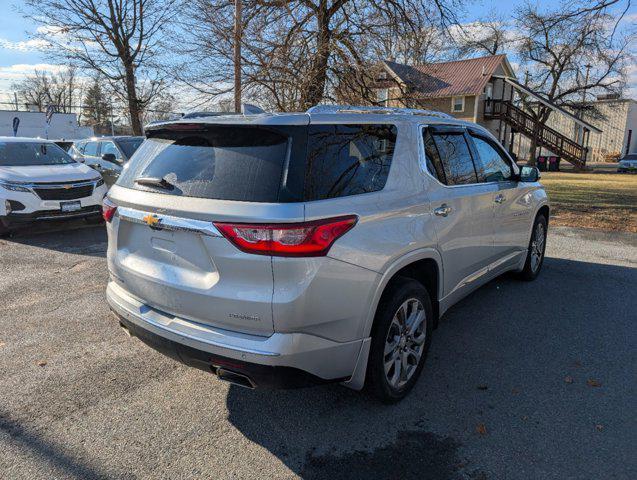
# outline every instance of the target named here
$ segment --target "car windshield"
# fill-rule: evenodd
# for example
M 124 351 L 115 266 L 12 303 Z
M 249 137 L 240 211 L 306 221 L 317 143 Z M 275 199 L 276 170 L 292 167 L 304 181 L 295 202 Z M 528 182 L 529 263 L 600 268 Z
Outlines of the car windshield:
M 53 143 L 41 142 L 12 142 L 0 142 L 0 166 L 25 166 L 58 165 L 76 163 L 63 149 Z
M 132 156 L 142 143 L 144 139 L 142 138 L 133 138 L 131 139 L 120 139 L 116 140 L 116 141 L 125 154 L 128 159 Z

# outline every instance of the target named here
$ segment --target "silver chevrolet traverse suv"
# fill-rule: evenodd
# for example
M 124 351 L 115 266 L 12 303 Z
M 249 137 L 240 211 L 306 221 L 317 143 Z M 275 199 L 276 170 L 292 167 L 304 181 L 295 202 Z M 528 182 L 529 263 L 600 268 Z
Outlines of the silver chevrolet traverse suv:
M 437 321 L 449 307 L 480 285 L 507 271 L 517 271 L 522 279 L 535 279 L 542 265 L 550 209 L 536 169 L 517 166 L 492 135 L 482 127 L 430 111 L 321 105 L 305 113 L 205 116 L 155 124 L 147 130 L 147 138 L 109 192 L 102 208 L 109 232 L 107 301 L 124 329 L 155 348 L 187 364 L 213 372 L 220 378 L 245 387 L 287 387 L 337 381 L 355 389 L 369 388 L 386 403 L 403 399 L 419 378 Z

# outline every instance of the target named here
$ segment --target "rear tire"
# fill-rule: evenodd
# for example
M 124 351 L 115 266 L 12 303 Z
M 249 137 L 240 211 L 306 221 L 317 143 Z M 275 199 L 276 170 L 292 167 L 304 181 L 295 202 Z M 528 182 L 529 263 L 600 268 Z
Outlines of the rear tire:
M 0 238 L 3 238 L 9 236 L 10 231 L 4 220 L 5 219 L 0 218 Z
M 526 281 L 531 281 L 536 279 L 541 270 L 544 259 L 546 246 L 547 228 L 548 223 L 546 218 L 543 214 L 539 214 L 536 218 L 534 223 L 524 268 L 520 273 L 520 278 Z
M 404 278 L 399 278 L 391 283 L 380 302 L 375 316 L 370 353 L 368 361 L 366 385 L 369 391 L 384 403 L 392 404 L 399 401 L 411 391 L 420 376 L 430 346 L 434 320 L 430 297 L 424 286 L 415 280 Z

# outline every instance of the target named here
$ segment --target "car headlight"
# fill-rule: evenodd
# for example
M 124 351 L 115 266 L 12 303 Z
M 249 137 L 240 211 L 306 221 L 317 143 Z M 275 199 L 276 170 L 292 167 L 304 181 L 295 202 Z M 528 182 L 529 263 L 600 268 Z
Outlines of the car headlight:
M 103 178 L 98 178 L 100 179 L 96 179 L 96 185 L 94 186 L 98 187 L 104 185 L 104 181 Z
M 0 187 L 1 187 L 7 190 L 19 192 L 25 192 L 30 193 L 31 191 L 30 189 L 17 183 L 12 183 L 8 182 L 0 181 Z

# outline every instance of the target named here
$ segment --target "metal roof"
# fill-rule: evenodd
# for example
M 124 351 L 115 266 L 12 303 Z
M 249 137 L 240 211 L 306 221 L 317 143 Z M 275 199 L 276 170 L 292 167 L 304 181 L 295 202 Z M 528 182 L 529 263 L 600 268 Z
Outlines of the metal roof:
M 397 80 L 414 89 L 416 94 L 423 98 L 447 97 L 465 95 L 477 95 L 482 93 L 487 83 L 501 65 L 505 68 L 510 68 L 505 54 L 454 61 L 410 66 L 391 61 L 384 61 L 384 63 Z

